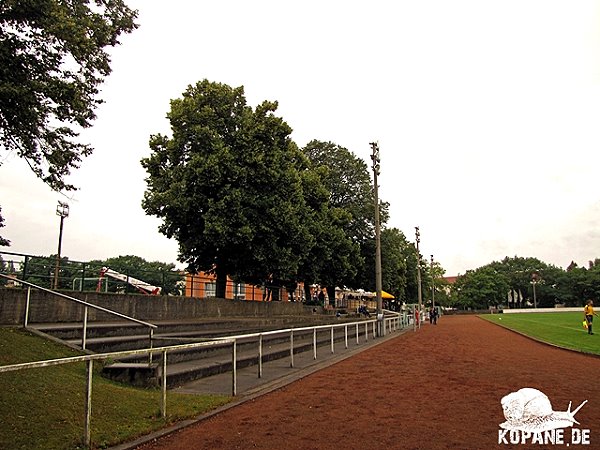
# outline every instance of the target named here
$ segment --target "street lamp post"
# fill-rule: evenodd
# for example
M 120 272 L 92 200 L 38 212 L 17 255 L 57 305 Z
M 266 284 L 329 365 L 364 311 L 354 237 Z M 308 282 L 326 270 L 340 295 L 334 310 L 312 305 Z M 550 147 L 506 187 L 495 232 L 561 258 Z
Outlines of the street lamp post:
M 63 232 L 63 224 L 64 220 L 69 214 L 69 204 L 59 201 L 57 206 L 56 213 L 60 218 L 60 225 L 58 247 L 54 276 L 54 289 L 57 290 L 58 288 L 58 283 L 59 273 L 61 254 L 62 236 Z
M 535 272 L 532 275 L 533 296 L 534 304 L 534 308 L 537 308 L 536 287 L 536 284 L 538 280 L 539 275 Z
M 379 147 L 377 142 L 370 143 L 373 152 L 371 156 L 374 179 L 375 225 L 376 252 L 375 259 L 376 292 L 377 306 L 377 315 L 378 335 L 383 336 L 385 332 L 383 324 L 382 290 L 382 279 L 381 256 L 380 227 L 378 192 L 378 177 L 380 170 L 380 164 Z
M 421 270 L 421 262 L 419 246 L 420 241 L 420 237 L 419 226 L 415 227 L 416 240 L 417 262 L 417 270 L 418 298 L 419 318 L 419 322 L 418 326 L 420 327 L 420 321 L 421 323 L 420 317 L 422 306 L 422 293 Z M 416 328 L 416 323 L 415 326 Z

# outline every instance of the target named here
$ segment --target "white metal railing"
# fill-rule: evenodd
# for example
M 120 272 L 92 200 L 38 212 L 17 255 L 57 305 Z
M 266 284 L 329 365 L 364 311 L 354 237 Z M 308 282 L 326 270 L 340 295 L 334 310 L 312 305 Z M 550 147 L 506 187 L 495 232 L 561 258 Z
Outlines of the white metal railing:
M 355 327 L 356 344 L 360 345 L 360 337 L 361 333 L 359 328 L 364 328 L 364 334 L 365 342 L 369 340 L 371 333 L 373 338 L 377 337 L 376 329 L 377 325 L 377 318 L 372 320 L 315 326 L 291 328 L 229 336 L 222 338 L 213 339 L 216 341 L 231 339 L 237 342 L 242 341 L 256 341 L 258 345 L 258 349 L 257 353 L 258 359 L 258 377 L 262 379 L 263 373 L 263 346 L 265 338 L 270 338 L 278 336 L 289 336 L 289 347 L 290 367 L 294 368 L 294 336 L 304 333 L 312 332 L 313 336 L 312 339 L 313 359 L 317 360 L 317 331 L 330 330 L 330 349 L 332 354 L 335 353 L 335 329 L 344 328 L 344 345 L 347 350 L 348 346 L 348 327 Z M 390 311 L 391 317 L 384 317 L 382 329 L 384 336 L 388 330 L 389 333 L 407 327 L 408 323 L 404 315 Z M 187 342 L 194 341 L 194 338 L 170 336 L 172 337 L 156 337 L 155 340 L 168 341 L 179 341 L 184 340 Z M 237 395 L 237 388 L 235 380 L 236 375 L 233 373 L 232 395 Z M 199 337 L 198 341 L 203 342 L 213 342 Z M 234 372 L 236 370 L 234 362 Z
M 182 349 L 213 346 L 218 346 L 228 344 L 232 344 L 233 349 L 234 369 L 235 373 L 235 352 L 236 342 L 232 339 L 219 339 L 221 340 L 208 342 L 185 344 L 172 347 L 151 348 L 107 353 L 63 358 L 58 359 L 0 366 L 0 373 L 62 365 L 82 362 L 86 362 L 87 368 L 86 373 L 87 377 L 85 399 L 85 413 L 83 443 L 89 449 L 91 442 L 91 406 L 92 392 L 93 362 L 96 360 L 103 360 L 119 358 L 130 356 L 156 353 L 160 352 L 162 356 L 161 381 L 162 388 L 160 404 L 160 408 L 162 417 L 166 418 L 166 401 L 167 351 L 174 349 Z M 233 381 L 235 385 L 235 374 Z
M 86 350 L 87 340 L 88 314 L 88 308 L 95 309 L 131 322 L 137 323 L 147 327 L 149 332 L 149 344 L 151 349 L 154 331 L 158 326 L 126 315 L 70 296 L 62 293 L 45 288 L 23 280 L 15 280 L 19 283 L 27 286 L 27 292 L 25 309 L 24 314 L 23 325 L 26 329 L 29 324 L 29 317 L 31 293 L 31 287 L 68 300 L 84 306 L 83 316 L 81 348 Z M 11 280 L 15 279 L 0 273 L 0 277 Z M 149 363 L 153 362 L 151 359 L 152 354 L 150 352 Z

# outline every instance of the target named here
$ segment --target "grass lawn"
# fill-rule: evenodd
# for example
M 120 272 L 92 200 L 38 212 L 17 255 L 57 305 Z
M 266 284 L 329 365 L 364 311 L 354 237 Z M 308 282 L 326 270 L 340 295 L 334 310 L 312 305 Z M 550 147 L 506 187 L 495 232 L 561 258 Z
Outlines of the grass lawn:
M 594 327 L 595 334 L 591 336 L 587 334 L 587 330 L 582 326 L 583 318 L 583 312 L 565 312 L 561 313 L 537 313 L 503 314 L 484 315 L 479 316 L 489 321 L 520 332 L 531 337 L 566 348 L 600 355 L 600 318 L 595 318 Z
M 85 417 L 84 404 L 86 377 L 85 363 L 79 363 L 0 374 L 0 449 L 76 449 L 81 448 Z M 94 362 L 95 372 L 93 376 L 91 434 L 93 448 L 103 448 L 120 443 L 162 428 L 174 422 L 199 415 L 230 401 L 231 397 L 167 393 L 167 419 L 160 417 L 160 389 L 135 389 L 100 377 L 100 362 Z M 4 365 L 76 356 L 77 352 L 31 334 L 21 329 L 0 328 L 0 365 Z

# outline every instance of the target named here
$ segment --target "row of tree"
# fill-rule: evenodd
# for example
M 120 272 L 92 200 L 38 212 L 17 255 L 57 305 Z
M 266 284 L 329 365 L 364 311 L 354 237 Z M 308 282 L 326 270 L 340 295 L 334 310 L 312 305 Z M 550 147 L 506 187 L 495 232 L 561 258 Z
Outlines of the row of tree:
M 146 212 L 162 219 L 161 232 L 179 242 L 179 258 L 192 274 L 201 271 L 217 274 L 217 296 L 224 296 L 227 274 L 237 281 L 255 284 L 273 284 L 292 288 L 302 281 L 306 288 L 315 283 L 328 287 L 331 299 L 336 286 L 370 289 L 374 288 L 374 193 L 367 164 L 347 149 L 334 143 L 314 140 L 300 149 L 291 138 L 292 128 L 276 114 L 277 102 L 266 101 L 254 108 L 247 105 L 243 87 L 233 88 L 227 85 L 204 80 L 188 87 L 180 98 L 171 101 L 171 109 L 167 115 L 171 128 L 170 136 L 159 134 L 150 137 L 151 155 L 141 161 L 148 174 L 147 187 L 142 205 Z M 417 267 L 414 249 L 398 229 L 384 229 L 382 234 L 383 288 L 402 298 L 415 291 L 414 276 L 409 272 Z M 380 210 L 383 225 L 388 217 L 388 204 L 381 201 Z
M 459 277 L 449 290 L 440 290 L 445 293 L 440 298 L 442 303 L 464 309 L 486 309 L 492 306 L 502 306 L 508 308 L 543 307 L 555 307 L 555 305 L 574 306 L 582 306 L 587 299 L 600 299 L 600 258 L 590 262 L 588 267 L 579 267 L 572 262 L 566 270 L 543 262 L 536 258 L 506 257 L 502 261 L 490 263 L 475 270 L 468 271 L 465 275 Z

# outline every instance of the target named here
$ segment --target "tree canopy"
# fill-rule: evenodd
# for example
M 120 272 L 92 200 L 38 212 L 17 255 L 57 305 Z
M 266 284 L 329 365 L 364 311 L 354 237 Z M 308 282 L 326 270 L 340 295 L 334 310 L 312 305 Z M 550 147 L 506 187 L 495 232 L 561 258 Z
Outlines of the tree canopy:
M 77 167 L 80 160 L 91 152 L 90 146 L 77 142 L 78 128 L 89 127 L 95 117 L 94 110 L 101 101 L 96 98 L 98 86 L 111 71 L 110 60 L 106 48 L 117 45 L 119 36 L 136 28 L 134 21 L 137 13 L 129 9 L 122 0 L 109 0 L 101 2 L 80 1 L 72 2 L 53 0 L 7 0 L 0 7 L 0 143 L 6 151 L 13 151 L 27 160 L 34 172 L 54 189 L 73 189 L 65 180 L 71 168 Z
M 458 277 L 456 284 L 452 287 L 455 306 L 478 309 L 501 305 L 507 308 L 546 307 L 555 307 L 555 305 L 580 306 L 588 299 L 598 300 L 600 296 L 600 268 L 591 261 L 589 269 L 572 264 L 566 270 L 553 266 L 533 257 L 507 257 L 500 261 L 495 261 Z
M 319 167 L 323 169 L 322 176 L 322 181 L 329 194 L 329 205 L 333 208 L 338 208 L 345 211 L 350 215 L 350 219 L 344 226 L 347 236 L 360 244 L 374 236 L 374 192 L 367 164 L 347 149 L 332 142 L 327 142 L 312 140 L 303 148 L 303 152 L 311 162 L 313 167 Z M 380 203 L 381 224 L 386 223 L 388 216 L 388 203 Z
M 179 244 L 179 257 L 192 273 L 202 270 L 217 275 L 217 296 L 224 296 L 226 275 L 251 282 L 265 282 L 270 279 L 288 280 L 296 275 L 301 260 L 313 246 L 313 239 L 308 228 L 302 221 L 302 213 L 305 207 L 303 184 L 298 168 L 307 164 L 290 136 L 292 129 L 275 114 L 277 103 L 265 101 L 254 109 L 247 105 L 243 87 L 233 87 L 204 80 L 188 88 L 179 99 L 172 100 L 168 118 L 171 124 L 172 138 L 159 134 L 150 137 L 152 154 L 141 161 L 148 174 L 147 187 L 142 205 L 146 212 L 164 220 L 159 230 L 168 237 L 175 237 Z
M 89 1 L 83 0 L 70 2 L 58 0 L 5 0 L 0 5 L 0 149 L 5 152 L 12 152 L 25 159 L 35 174 L 55 190 L 72 190 L 76 188 L 65 180 L 72 169 L 77 168 L 81 160 L 92 152 L 92 147 L 77 140 L 80 130 L 90 126 L 95 116 L 94 110 L 102 101 L 97 98 L 99 85 L 111 71 L 108 48 L 118 45 L 120 35 L 135 30 L 137 12 L 128 8 L 122 0 Z
M 369 211 L 374 211 L 365 202 L 372 198 L 368 171 L 365 163 L 345 148 L 330 142 L 312 140 L 301 150 L 310 162 L 310 171 L 317 177 L 324 193 L 324 210 L 312 222 L 315 228 L 316 242 L 313 254 L 309 258 L 307 266 L 316 272 L 309 281 L 328 286 L 330 296 L 334 295 L 334 290 L 337 285 L 346 285 L 355 286 L 357 273 L 363 264 L 360 245 L 366 242 L 369 231 L 373 231 L 372 218 L 368 217 Z

